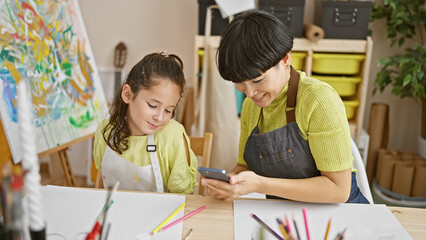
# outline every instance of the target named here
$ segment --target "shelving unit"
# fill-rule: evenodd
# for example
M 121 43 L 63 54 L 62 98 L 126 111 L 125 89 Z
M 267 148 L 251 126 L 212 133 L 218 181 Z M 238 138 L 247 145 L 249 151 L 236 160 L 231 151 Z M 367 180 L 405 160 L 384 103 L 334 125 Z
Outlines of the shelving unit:
M 363 54 L 365 55 L 365 59 L 362 64 L 360 74 L 362 81 L 357 85 L 356 90 L 355 97 L 360 103 L 359 107 L 356 108 L 354 118 L 349 121 L 352 136 L 357 140 L 357 139 L 361 134 L 363 127 L 364 115 L 365 109 L 370 67 L 373 42 L 369 36 L 366 40 L 334 39 L 323 39 L 317 42 L 311 41 L 305 38 L 295 38 L 292 51 L 303 52 L 307 52 L 303 71 L 305 71 L 308 77 L 312 75 L 312 57 L 313 53 L 346 53 Z M 204 36 L 195 36 L 194 53 L 194 79 L 199 79 L 198 75 L 201 67 L 199 61 L 198 50 L 204 47 L 205 43 L 205 39 Z M 212 36 L 208 38 L 210 47 L 217 48 L 219 44 L 220 38 L 219 36 Z M 195 104 L 198 94 L 198 81 L 194 81 L 194 100 Z

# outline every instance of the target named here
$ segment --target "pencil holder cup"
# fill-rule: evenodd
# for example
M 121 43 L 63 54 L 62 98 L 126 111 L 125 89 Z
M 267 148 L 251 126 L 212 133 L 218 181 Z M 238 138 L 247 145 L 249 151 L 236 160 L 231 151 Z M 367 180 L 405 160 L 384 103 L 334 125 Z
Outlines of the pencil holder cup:
M 46 227 L 41 230 L 39 231 L 30 230 L 30 232 L 31 240 L 46 240 Z

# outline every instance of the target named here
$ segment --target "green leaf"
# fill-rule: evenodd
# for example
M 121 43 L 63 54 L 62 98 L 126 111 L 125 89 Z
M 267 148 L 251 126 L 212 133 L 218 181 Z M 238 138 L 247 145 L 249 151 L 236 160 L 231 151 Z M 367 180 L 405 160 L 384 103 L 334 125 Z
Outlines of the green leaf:
M 398 97 L 402 95 L 402 93 L 401 89 L 400 89 L 396 87 L 394 87 L 391 92 L 397 97 Z
M 400 60 L 400 64 L 405 64 L 410 62 L 411 60 L 408 58 L 403 58 Z
M 393 7 L 391 8 L 395 10 L 396 9 L 396 5 L 395 1 L 390 1 L 390 6 Z
M 398 41 L 398 46 L 402 46 L 405 40 L 405 38 L 400 38 Z
M 419 70 L 421 71 L 417 72 L 417 78 L 419 79 L 423 79 L 424 75 L 424 71 L 423 70 Z
M 378 65 L 379 66 L 385 66 L 388 62 L 389 61 L 388 58 L 381 58 L 380 60 L 379 58 Z
M 411 75 L 407 75 L 404 79 L 403 81 L 403 85 L 404 87 L 408 85 L 411 81 L 411 77 L 412 79 Z
M 413 68 L 413 74 L 415 74 L 420 71 L 421 67 L 421 66 L 418 62 Z
M 416 48 L 419 53 L 423 55 L 424 53 L 425 55 L 426 50 L 424 46 L 423 46 L 418 43 L 417 42 L 417 47 Z
M 407 17 L 405 17 L 406 13 L 404 12 L 398 12 L 395 17 L 396 18 L 398 18 L 403 19 Z

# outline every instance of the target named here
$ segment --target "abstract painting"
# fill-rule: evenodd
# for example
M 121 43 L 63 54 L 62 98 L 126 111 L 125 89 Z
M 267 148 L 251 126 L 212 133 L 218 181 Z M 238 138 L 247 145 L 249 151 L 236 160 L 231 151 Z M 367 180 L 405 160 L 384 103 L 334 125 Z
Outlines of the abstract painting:
M 24 81 L 27 87 L 31 92 L 31 101 L 33 105 L 33 122 L 36 129 L 38 153 L 54 148 L 86 136 L 95 132 L 97 125 L 104 117 L 106 110 L 106 103 L 105 98 L 77 1 L 73 0 L 1 0 L 0 7 L 0 114 L 14 162 L 20 162 L 20 149 L 26 146 L 20 146 L 17 121 L 17 86 L 20 81 Z

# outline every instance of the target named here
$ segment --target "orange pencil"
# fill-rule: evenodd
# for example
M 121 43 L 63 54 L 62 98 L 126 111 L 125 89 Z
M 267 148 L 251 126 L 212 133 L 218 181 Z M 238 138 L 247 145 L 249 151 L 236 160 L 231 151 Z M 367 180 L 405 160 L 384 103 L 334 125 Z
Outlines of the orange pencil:
M 331 217 L 328 222 L 325 235 L 324 240 L 328 240 L 327 239 L 329 232 L 331 224 Z

